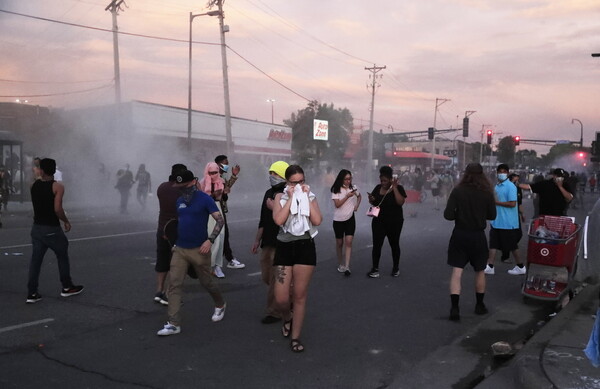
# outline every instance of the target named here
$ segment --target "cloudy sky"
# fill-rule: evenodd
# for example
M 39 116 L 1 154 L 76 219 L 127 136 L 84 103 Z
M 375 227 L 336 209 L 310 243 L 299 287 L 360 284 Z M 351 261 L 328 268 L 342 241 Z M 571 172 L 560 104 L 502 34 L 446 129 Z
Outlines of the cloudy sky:
M 274 99 L 274 119 L 278 123 L 313 99 L 350 109 L 357 125 L 368 127 L 370 99 L 369 73 L 364 67 L 383 66 L 375 100 L 375 129 L 399 132 L 425 130 L 433 125 L 436 98 L 450 100 L 439 106 L 437 128 L 457 128 L 467 110 L 478 111 L 471 116 L 471 141 L 479 140 L 482 125 L 491 125 L 498 136 L 517 135 L 529 139 L 579 139 L 580 127 L 572 118 L 582 121 L 586 146 L 600 129 L 600 58 L 591 58 L 591 52 L 600 52 L 600 0 L 389 0 L 367 1 L 331 0 L 228 0 L 224 3 L 227 38 L 232 116 L 270 122 L 272 105 L 266 99 Z M 111 13 L 104 10 L 111 0 L 0 0 L 0 14 L 0 102 L 26 98 L 33 104 L 69 108 L 114 103 L 112 34 L 98 29 L 112 29 Z M 124 102 L 133 99 L 187 108 L 189 13 L 207 13 L 206 0 L 126 0 L 127 7 L 117 16 L 120 31 L 150 37 L 119 36 L 122 92 Z M 219 113 L 224 112 L 218 18 L 202 15 L 193 20 L 193 109 Z M 96 28 L 92 29 L 46 21 L 40 18 Z

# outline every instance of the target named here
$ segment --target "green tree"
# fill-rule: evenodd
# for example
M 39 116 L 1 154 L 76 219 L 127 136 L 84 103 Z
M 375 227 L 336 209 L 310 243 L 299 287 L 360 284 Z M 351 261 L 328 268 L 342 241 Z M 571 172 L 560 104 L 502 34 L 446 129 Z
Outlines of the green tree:
M 284 120 L 284 124 L 292 128 L 292 159 L 296 161 L 303 166 L 309 167 L 318 165 L 321 162 L 329 162 L 341 160 L 346 150 L 349 140 L 349 132 L 351 131 L 353 120 L 351 112 L 346 108 L 341 109 L 334 107 L 333 103 L 329 105 L 320 103 L 313 100 L 308 103 L 306 108 L 297 111 L 297 113 L 292 113 L 289 119 Z M 328 120 L 328 141 L 316 140 L 313 139 L 313 119 Z
M 516 148 L 514 140 L 512 136 L 506 136 L 501 139 L 498 144 L 497 148 L 497 152 L 498 162 L 508 164 L 513 169 L 515 162 L 515 150 Z
M 525 150 L 520 150 L 515 153 L 515 167 L 525 169 L 525 168 L 529 169 L 533 169 L 539 167 L 541 163 L 539 158 L 537 156 L 537 152 L 534 150 L 523 149 Z

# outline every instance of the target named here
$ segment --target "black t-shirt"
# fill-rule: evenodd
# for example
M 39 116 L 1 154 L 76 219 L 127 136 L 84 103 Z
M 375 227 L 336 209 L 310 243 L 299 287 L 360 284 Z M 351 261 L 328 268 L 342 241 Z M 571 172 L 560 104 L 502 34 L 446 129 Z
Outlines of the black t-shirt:
M 497 216 L 494 195 L 490 192 L 485 191 L 469 186 L 463 186 L 459 185 L 452 190 L 448 199 L 444 214 L 445 220 L 455 220 L 455 228 L 468 231 L 483 231 L 487 226 L 487 220 L 494 220 Z
M 277 237 L 280 227 L 273 221 L 273 212 L 266 205 L 268 199 L 274 200 L 276 194 L 283 193 L 285 186 L 285 182 L 272 187 L 266 191 L 262 201 L 260 218 L 258 228 L 262 227 L 263 231 L 261 241 L 261 247 L 267 246 L 268 247 L 275 247 L 277 243 Z
M 378 219 L 382 221 L 395 220 L 403 220 L 403 211 L 402 206 L 397 204 L 394 195 L 393 191 L 391 187 L 387 195 L 380 194 L 381 185 L 378 185 L 373 189 L 372 194 L 374 198 L 373 205 L 377 206 L 381 202 L 380 206 L 380 211 Z M 398 191 L 404 198 L 408 197 L 402 185 L 397 185 Z
M 565 216 L 568 203 L 559 189 L 552 179 L 546 180 L 536 183 L 530 184 L 531 190 L 539 195 L 539 214 L 542 215 Z M 568 182 L 563 181 L 563 188 L 572 194 L 573 192 Z

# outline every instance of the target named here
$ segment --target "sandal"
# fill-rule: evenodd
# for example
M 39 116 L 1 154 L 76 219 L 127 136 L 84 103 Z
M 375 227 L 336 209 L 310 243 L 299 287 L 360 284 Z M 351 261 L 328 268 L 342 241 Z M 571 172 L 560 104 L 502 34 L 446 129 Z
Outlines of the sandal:
M 304 347 L 300 341 L 299 339 L 292 339 L 291 342 L 291 350 L 296 353 L 299 353 L 304 351 Z
M 282 328 L 282 335 L 287 338 L 288 337 L 289 337 L 291 332 L 292 326 L 292 319 L 291 319 L 287 321 L 284 320 Z

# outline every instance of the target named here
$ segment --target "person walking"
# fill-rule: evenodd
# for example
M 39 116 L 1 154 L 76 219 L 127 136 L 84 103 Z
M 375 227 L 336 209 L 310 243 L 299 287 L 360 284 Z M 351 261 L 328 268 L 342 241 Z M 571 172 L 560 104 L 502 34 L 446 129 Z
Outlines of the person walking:
M 380 276 L 379 269 L 379 265 L 383 243 L 386 237 L 387 237 L 392 253 L 393 266 L 391 274 L 394 278 L 399 276 L 399 262 L 401 252 L 399 242 L 404 220 L 402 207 L 405 202 L 407 195 L 403 187 L 399 185 L 397 177 L 394 177 L 392 168 L 388 166 L 382 166 L 379 171 L 380 184 L 375 187 L 371 193 L 367 192 L 369 202 L 371 205 L 379 208 L 379 214 L 373 218 L 371 223 L 373 247 L 372 250 L 372 269 L 366 274 L 372 278 L 377 278 Z
M 137 200 L 141 206 L 143 211 L 145 209 L 148 195 L 151 191 L 151 177 L 150 172 L 146 171 L 145 164 L 140 164 L 134 180 L 138 183 L 136 194 Z
M 156 235 L 156 258 L 155 271 L 157 275 L 157 289 L 154 297 L 154 301 L 164 305 L 168 305 L 168 298 L 165 289 L 165 283 L 170 266 L 172 251 L 171 245 L 167 239 L 164 229 L 166 224 L 171 220 L 177 219 L 177 200 L 180 196 L 180 190 L 174 186 L 177 175 L 188 169 L 184 164 L 174 164 L 171 169 L 171 174 L 166 182 L 161 183 L 157 189 L 157 197 L 159 201 L 159 210 L 158 223 Z
M 260 320 L 264 324 L 269 324 L 281 321 L 281 315 L 277 308 L 274 291 L 275 287 L 275 269 L 273 265 L 276 249 L 279 226 L 273 221 L 273 205 L 277 194 L 282 193 L 286 185 L 285 172 L 289 164 L 283 161 L 276 161 L 270 167 L 268 172 L 269 176 L 270 187 L 265 193 L 261 205 L 260 218 L 256 236 L 250 252 L 257 255 L 259 247 L 261 252 L 260 261 L 262 280 L 268 287 L 267 296 L 267 303 L 265 311 L 265 316 Z
M 55 181 L 53 176 L 56 170 L 56 161 L 47 157 L 40 161 L 41 178 L 33 183 L 31 190 L 31 196 L 34 213 L 34 223 L 31 230 L 32 246 L 32 254 L 29 268 L 28 285 L 28 292 L 26 303 L 35 303 L 43 299 L 38 290 L 39 284 L 39 277 L 44 256 L 49 248 L 56 254 L 62 288 L 61 297 L 68 297 L 80 294 L 85 287 L 73 284 L 70 273 L 70 264 L 68 252 L 68 241 L 60 225 L 62 220 L 65 232 L 69 232 L 72 227 L 63 208 L 63 200 L 65 189 L 63 184 Z
M 284 337 L 291 337 L 290 347 L 293 352 L 303 352 L 305 349 L 299 338 L 301 334 L 306 311 L 307 291 L 316 263 L 316 250 L 313 237 L 317 234 L 316 226 L 320 225 L 322 221 L 322 215 L 316 198 L 306 183 L 303 169 L 297 165 L 291 165 L 284 171 L 287 184 L 283 193 L 277 194 L 274 201 L 273 218 L 274 222 L 281 227 L 277 237 L 277 243 L 274 264 L 276 271 L 275 297 L 283 320 L 282 333 Z M 290 288 L 292 288 L 292 301 L 290 301 Z M 293 303 L 293 314 L 290 308 Z
M 535 183 L 529 184 L 519 184 L 520 189 L 530 190 L 539 196 L 539 215 L 566 216 L 567 206 L 573 199 L 573 190 L 568 183 L 564 181 L 567 174 L 563 169 L 557 168 L 552 171 L 552 178 Z
M 354 214 L 358 209 L 362 198 L 358 189 L 352 182 L 352 175 L 349 170 L 341 169 L 331 187 L 331 197 L 335 207 L 333 215 L 333 226 L 336 242 L 336 252 L 338 260 L 338 272 L 343 273 L 347 276 L 351 276 L 350 263 L 352 249 L 352 244 L 356 226 L 356 222 Z
M 130 190 L 134 182 L 132 173 L 129 169 L 128 163 L 126 166 L 126 170 L 119 169 L 117 173 L 117 183 L 115 187 L 119 192 L 120 196 L 120 214 L 128 214 L 127 207 L 130 194 Z
M 486 283 L 484 270 L 486 266 L 488 255 L 488 247 L 485 232 L 487 220 L 494 220 L 496 216 L 496 206 L 492 187 L 483 173 L 483 167 L 477 163 L 471 163 L 465 168 L 465 172 L 459 183 L 451 192 L 444 212 L 444 218 L 455 223 L 448 247 L 447 263 L 452 267 L 449 287 L 451 303 L 451 307 L 449 319 L 453 321 L 460 320 L 459 300 L 461 292 L 461 281 L 464 268 L 467 264 L 471 265 L 475 272 L 475 284 L 476 298 L 475 313 L 481 315 L 489 312 L 484 303 L 485 289 Z
M 520 258 L 518 250 L 518 243 L 521 238 L 522 233 L 520 228 L 520 224 L 518 206 L 518 194 L 517 187 L 508 179 L 509 167 L 505 164 L 501 164 L 497 166 L 497 183 L 494 188 L 495 196 L 496 218 L 490 222 L 489 243 L 489 253 L 488 262 L 484 271 L 485 274 L 491 275 L 495 274 L 494 262 L 497 250 L 504 252 L 511 252 L 515 260 L 516 264 L 513 269 L 507 270 L 510 275 L 522 275 L 526 273 L 525 265 Z
M 181 316 L 180 312 L 183 290 L 183 285 L 189 264 L 193 266 L 201 284 L 208 292 L 214 301 L 215 307 L 211 320 L 217 322 L 223 319 L 226 308 L 226 303 L 215 281 L 212 277 L 210 268 L 211 258 L 210 254 L 212 245 L 224 226 L 224 220 L 213 199 L 209 196 L 196 188 L 196 179 L 191 171 L 187 170 L 176 174 L 174 187 L 181 191 L 181 196 L 177 200 L 178 227 L 177 231 L 178 235 L 171 260 L 168 294 L 169 299 L 168 310 L 168 320 L 162 329 L 157 332 L 157 336 L 167 336 L 181 333 Z M 207 227 L 209 216 L 216 221 L 209 235 Z

